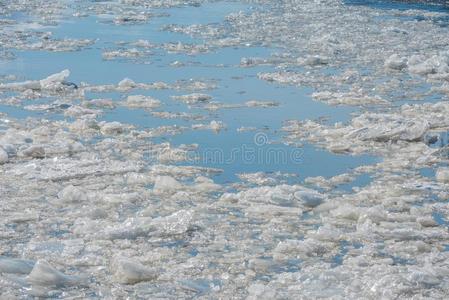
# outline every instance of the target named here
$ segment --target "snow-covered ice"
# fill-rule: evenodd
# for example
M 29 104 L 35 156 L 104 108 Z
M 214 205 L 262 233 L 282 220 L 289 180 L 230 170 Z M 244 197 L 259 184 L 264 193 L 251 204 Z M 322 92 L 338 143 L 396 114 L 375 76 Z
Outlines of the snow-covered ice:
M 0 299 L 56 298 L 123 299 L 318 299 L 446 299 L 449 294 L 449 217 L 448 98 L 449 62 L 447 11 L 439 5 L 396 3 L 390 7 L 347 4 L 353 1 L 142 1 L 5 1 L 0 7 Z M 301 165 L 293 161 L 256 164 L 253 159 L 264 150 L 276 156 L 276 149 L 300 150 Z M 375 157 L 369 162 L 351 165 L 361 156 Z M 233 157 L 244 151 L 246 161 Z M 289 173 L 277 169 L 288 164 Z

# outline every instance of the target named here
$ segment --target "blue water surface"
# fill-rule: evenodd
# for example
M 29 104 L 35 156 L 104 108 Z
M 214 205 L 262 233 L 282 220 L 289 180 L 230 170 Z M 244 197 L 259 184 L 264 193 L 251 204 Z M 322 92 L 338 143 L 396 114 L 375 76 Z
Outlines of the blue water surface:
M 168 53 L 161 49 L 150 49 L 151 54 L 140 61 L 125 59 L 103 61 L 102 54 L 104 50 L 121 48 L 118 43 L 145 40 L 155 44 L 170 43 L 204 43 L 201 39 L 163 30 L 167 25 L 174 24 L 181 25 L 219 23 L 231 12 L 252 10 L 251 6 L 237 2 L 220 1 L 206 4 L 199 8 L 189 6 L 155 10 L 159 13 L 147 23 L 118 26 L 106 18 L 94 16 L 79 18 L 68 18 L 58 25 L 47 29 L 53 33 L 53 38 L 94 39 L 95 43 L 79 52 L 14 51 L 18 59 L 0 62 L 0 74 L 13 74 L 25 79 L 40 79 L 64 69 L 71 70 L 70 81 L 77 83 L 84 82 L 92 84 L 115 84 L 126 77 L 138 82 L 148 83 L 159 81 L 173 83 L 179 80 L 214 80 L 218 88 L 204 92 L 213 96 L 213 101 L 229 104 L 242 104 L 249 100 L 276 101 L 280 106 L 267 108 L 242 108 L 207 111 L 199 107 L 190 107 L 171 98 L 171 96 L 185 94 L 185 91 L 162 90 L 139 91 L 135 90 L 129 94 L 144 94 L 160 99 L 163 104 L 157 111 L 184 112 L 205 115 L 206 121 L 196 121 L 177 119 L 163 119 L 152 116 L 150 112 L 119 107 L 106 112 L 100 119 L 132 124 L 141 129 L 173 125 L 189 127 L 200 122 L 208 123 L 213 120 L 222 121 L 227 127 L 218 133 L 207 130 L 188 130 L 181 134 L 162 138 L 176 146 L 183 144 L 199 144 L 196 153 L 201 157 L 197 160 L 180 163 L 224 169 L 222 173 L 214 179 L 219 182 L 233 182 L 238 180 L 236 174 L 251 172 L 284 172 L 298 175 L 295 180 L 301 181 L 308 176 L 334 176 L 348 171 L 360 165 L 376 163 L 377 159 L 371 156 L 354 156 L 333 154 L 308 144 L 298 148 L 283 143 L 281 127 L 286 120 L 301 120 L 327 117 L 330 122 L 347 121 L 355 109 L 347 107 L 333 107 L 311 100 L 311 88 L 286 86 L 268 83 L 257 78 L 257 73 L 276 71 L 272 66 L 261 66 L 243 69 L 239 64 L 242 57 L 267 57 L 281 50 L 267 47 L 230 47 L 196 55 Z M 43 114 L 12 107 L 0 106 L 1 110 L 15 117 L 21 118 Z M 118 101 L 127 96 L 118 93 L 98 94 L 92 93 L 87 95 L 91 98 L 106 97 Z M 263 133 L 268 140 L 261 145 L 254 143 L 255 135 Z M 220 149 L 221 156 L 210 159 L 204 154 Z M 368 183 L 365 177 L 347 186 L 348 190 L 354 185 Z M 255 127 L 256 131 L 244 132 L 236 131 L 241 127 Z M 185 66 L 176 68 L 169 65 L 175 61 L 185 62 Z M 54 117 L 47 114 L 48 119 Z

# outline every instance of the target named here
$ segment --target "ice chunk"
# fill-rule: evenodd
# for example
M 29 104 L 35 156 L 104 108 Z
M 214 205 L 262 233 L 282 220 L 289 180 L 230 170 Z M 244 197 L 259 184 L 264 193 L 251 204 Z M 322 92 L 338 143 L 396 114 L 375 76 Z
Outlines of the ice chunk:
M 305 58 L 306 59 L 302 58 L 298 59 L 298 63 L 308 66 L 314 66 L 327 65 L 329 62 L 329 58 L 318 55 L 312 55 Z
M 153 44 L 147 40 L 140 39 L 135 42 L 131 44 L 136 47 L 147 48 L 155 48 L 156 46 L 157 45 Z
M 299 216 L 301 215 L 303 211 L 299 208 L 295 207 L 288 207 L 273 205 L 256 204 L 249 207 L 245 209 L 247 215 L 263 216 L 265 218 L 276 216 L 288 215 L 293 216 Z
M 158 234 L 163 236 L 170 235 L 177 235 L 182 234 L 188 231 L 191 227 L 194 220 L 194 212 L 191 210 L 181 210 L 177 212 L 165 217 L 160 217 L 155 219 L 151 222 L 153 226 L 157 229 Z
M 424 119 L 408 119 L 393 115 L 394 116 L 384 115 L 368 114 L 359 117 L 354 120 L 354 122 L 367 121 L 373 125 L 368 128 L 364 128 L 358 131 L 354 131 L 351 135 L 357 136 L 363 140 L 368 140 L 383 141 L 394 140 L 415 141 L 420 140 L 429 129 L 430 125 L 428 121 Z
M 58 198 L 62 200 L 63 202 L 70 203 L 83 202 L 88 200 L 88 197 L 85 192 L 78 188 L 72 185 L 68 185 L 70 186 L 66 186 L 63 190 L 58 193 Z
M 119 122 L 115 121 L 111 122 L 106 122 L 101 124 L 101 128 L 100 130 L 103 134 L 110 135 L 115 135 L 122 134 L 125 130 L 126 126 L 125 126 Z
M 121 91 L 127 91 L 136 87 L 137 85 L 134 81 L 128 78 L 126 78 L 124 79 L 118 83 L 118 89 Z
M 436 172 L 436 176 L 435 174 L 437 181 L 438 181 L 446 183 L 449 183 L 449 168 L 439 168 Z
M 440 55 L 435 55 L 428 57 L 418 55 L 414 55 L 409 59 L 408 64 L 408 69 L 410 73 L 412 73 L 424 76 L 437 73 L 448 73 L 449 69 L 447 55 L 443 53 Z
M 3 149 L 9 153 L 11 153 L 15 151 L 15 145 L 26 143 L 27 139 L 29 139 L 29 134 L 24 132 L 20 130 L 12 129 L 11 128 L 2 133 L 2 136 L 0 136 L 0 144 Z
M 212 120 L 210 123 L 210 127 L 213 131 L 217 132 L 224 128 L 225 128 L 225 126 L 223 122 L 219 121 Z
M 196 186 L 195 184 L 194 188 L 195 190 L 199 192 L 213 192 L 221 189 L 221 186 L 218 184 L 214 183 L 212 179 L 205 177 L 201 176 L 195 179 Z
M 192 125 L 192 129 L 199 130 L 211 130 L 217 133 L 223 129 L 226 128 L 226 125 L 221 121 L 212 120 L 209 124 L 194 124 Z
M 13 223 L 19 224 L 20 223 L 26 223 L 31 221 L 35 221 L 39 219 L 39 214 L 28 210 L 23 210 L 25 211 L 20 211 L 10 214 L 7 219 L 8 219 L 8 222 Z
M 96 110 L 83 107 L 76 105 L 72 105 L 74 106 L 71 106 L 64 112 L 64 116 L 69 117 L 74 117 L 72 118 L 85 116 L 90 117 L 95 117 L 100 114 L 101 114 L 101 111 L 100 110 Z
M 237 128 L 237 132 L 246 132 L 255 131 L 258 129 L 255 127 L 249 127 L 244 126 Z
M 41 86 L 39 81 L 27 81 L 23 82 L 17 82 L 2 84 L 0 84 L 0 89 L 9 90 L 13 90 L 22 91 L 30 89 L 33 90 L 37 90 L 41 89 Z
M 377 96 L 370 96 L 359 93 L 352 92 L 344 93 L 321 92 L 317 92 L 312 94 L 313 100 L 323 101 L 331 105 L 352 105 L 357 106 L 380 104 L 387 104 L 389 102 Z
M 34 261 L 11 258 L 5 257 L 0 257 L 0 273 L 6 273 L 25 274 L 29 274 L 32 270 L 35 263 Z
M 348 183 L 354 180 L 355 179 L 354 175 L 346 173 L 345 174 L 341 174 L 330 178 L 326 178 L 322 176 L 310 177 L 309 177 L 305 179 L 305 183 L 310 184 L 312 184 L 320 188 L 329 190 L 339 185 Z
M 147 109 L 155 108 L 159 107 L 161 103 L 160 101 L 149 96 L 137 95 L 131 95 L 127 97 L 127 99 L 126 103 L 128 107 L 137 108 L 149 108 Z
M 191 55 L 195 55 L 199 53 L 208 52 L 210 48 L 210 46 L 205 44 L 186 44 L 179 42 L 177 43 L 167 43 L 163 44 L 163 48 L 166 50 L 171 53 L 185 53 Z
M 0 84 L 0 89 L 13 90 L 22 91 L 29 90 L 54 90 L 62 87 L 65 80 L 70 74 L 70 70 L 63 70 L 62 72 L 51 75 L 44 79 L 31 81 L 19 82 L 12 83 Z
M 104 51 L 102 55 L 104 60 L 112 60 L 118 58 L 137 58 L 144 57 L 149 55 L 149 52 L 145 51 L 139 51 L 139 50 L 135 48 L 130 48 L 132 49 L 124 49 L 109 51 Z
M 432 217 L 428 216 L 422 216 L 424 217 L 419 217 L 415 220 L 424 227 L 433 227 L 438 226 L 438 223 Z
M 167 216 L 154 218 L 144 217 L 130 218 L 118 226 L 113 226 L 106 229 L 105 234 L 100 233 L 99 236 L 114 240 L 117 239 L 133 239 L 144 236 L 165 236 L 180 235 L 186 233 L 191 228 L 194 218 L 193 210 L 182 210 Z
M 351 220 L 358 220 L 360 216 L 361 213 L 359 208 L 354 206 L 350 204 L 342 204 L 337 207 L 331 211 L 331 213 L 334 217 L 339 218 Z
M 188 104 L 193 104 L 197 103 L 206 102 L 212 99 L 212 98 L 210 95 L 197 93 L 195 93 L 191 94 L 178 96 L 172 96 L 173 99 L 181 101 Z
M 45 149 L 41 146 L 37 145 L 33 145 L 24 150 L 20 152 L 21 156 L 35 158 L 44 158 L 45 156 Z
M 155 184 L 153 190 L 156 192 L 161 193 L 169 191 L 174 191 L 182 189 L 183 185 L 177 181 L 177 180 L 172 177 L 168 176 L 158 176 L 156 179 Z
M 64 286 L 74 286 L 85 285 L 85 279 L 77 276 L 72 276 L 66 275 L 55 269 L 47 262 L 43 260 L 38 260 L 35 265 L 31 272 L 27 278 L 27 281 L 33 285 L 44 286 L 57 286 L 55 287 Z
M 299 200 L 306 206 L 311 207 L 315 207 L 321 204 L 324 200 L 324 196 L 321 194 L 315 191 L 309 190 L 301 190 L 303 191 L 298 191 L 294 193 L 295 198 Z
M 260 107 L 264 108 L 280 106 L 278 102 L 270 101 L 265 101 L 252 100 L 245 102 L 245 104 L 248 107 Z
M 84 105 L 88 107 L 95 107 L 104 108 L 108 108 L 110 109 L 115 108 L 115 105 L 112 99 L 91 99 L 93 100 L 83 102 L 83 106 Z
M 306 259 L 309 257 L 317 257 L 321 256 L 326 253 L 329 249 L 330 243 L 323 241 L 317 240 L 312 238 L 308 238 L 304 240 L 286 240 L 279 243 L 276 247 L 273 252 L 273 258 L 278 261 L 294 258 Z
M 143 265 L 138 261 L 125 258 L 117 258 L 112 265 L 113 276 L 116 282 L 123 284 L 133 284 L 144 281 L 151 281 L 157 279 L 159 274 L 155 269 L 147 267 Z
M 401 57 L 397 54 L 392 54 L 385 62 L 385 67 L 391 69 L 397 70 L 401 70 L 407 67 L 407 60 L 405 57 Z
M 58 73 L 51 75 L 44 79 L 40 80 L 40 85 L 42 89 L 53 89 L 60 86 L 60 85 L 64 80 L 70 76 L 70 71 L 66 69 Z
M 1 147 L 0 148 L 0 165 L 5 163 L 8 162 L 9 158 L 9 156 L 7 152 Z
M 274 290 L 264 284 L 260 283 L 253 283 L 255 284 L 251 284 L 248 288 L 248 295 L 247 299 L 249 300 L 266 299 L 276 299 L 276 290 Z

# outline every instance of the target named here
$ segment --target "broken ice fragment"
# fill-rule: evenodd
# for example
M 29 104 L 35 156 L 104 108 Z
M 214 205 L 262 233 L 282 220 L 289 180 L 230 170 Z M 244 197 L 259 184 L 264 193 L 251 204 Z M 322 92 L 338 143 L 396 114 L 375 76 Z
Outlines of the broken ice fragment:
M 407 65 L 407 59 L 396 54 L 392 54 L 385 62 L 385 67 L 395 70 L 400 70 L 404 69 Z
M 100 129 L 101 133 L 108 135 L 115 135 L 122 134 L 125 130 L 125 126 L 119 122 L 115 121 L 114 122 L 102 123 Z
M 64 83 L 66 78 L 70 76 L 70 70 L 63 70 L 62 72 L 51 75 L 44 79 L 40 80 L 32 80 L 28 81 L 0 84 L 0 89 L 9 90 L 21 91 L 30 90 L 55 90 L 62 87 L 66 86 L 67 87 Z
M 59 73 L 54 74 L 42 80 L 40 80 L 40 83 L 41 89 L 50 89 L 54 88 L 58 85 L 62 84 L 65 80 L 67 78 L 70 76 L 70 71 L 66 69 Z
M 197 103 L 206 102 L 212 99 L 213 98 L 209 95 L 205 94 L 204 94 L 195 93 L 186 95 L 178 96 L 172 96 L 173 99 L 181 101 L 188 104 L 193 104 Z
M 5 257 L 0 257 L 0 273 L 6 273 L 25 274 L 29 274 L 32 270 L 35 263 L 34 261 L 11 258 Z
M 137 108 L 148 108 L 150 109 L 159 107 L 161 103 L 160 101 L 149 96 L 137 95 L 131 95 L 127 97 L 127 99 L 126 103 L 128 107 Z
M 182 210 L 167 216 L 154 218 L 144 217 L 130 218 L 118 226 L 113 226 L 106 229 L 106 237 L 113 240 L 118 239 L 133 239 L 144 236 L 170 236 L 184 234 L 190 229 L 194 220 L 194 215 L 192 211 L 188 210 Z M 101 232 L 98 236 L 102 237 L 105 235 Z
M 8 154 L 1 146 L 0 149 L 0 165 L 5 163 L 8 162 L 9 158 Z
M 35 158 L 44 158 L 45 156 L 45 150 L 42 146 L 34 145 L 20 152 L 21 156 Z
M 437 181 L 438 181 L 446 183 L 449 183 L 449 168 L 439 168 L 436 172 L 436 176 L 435 174 Z
M 143 265 L 138 261 L 124 258 L 119 258 L 114 261 L 112 266 L 113 272 L 113 276 L 116 282 L 124 284 L 135 284 L 139 282 L 145 281 L 149 281 L 157 279 L 158 273 L 155 269 L 147 267 Z
M 71 203 L 87 201 L 89 199 L 88 198 L 85 192 L 78 188 L 73 186 L 74 185 L 70 185 L 66 187 L 63 190 L 58 193 L 58 198 L 67 203 Z
M 84 285 L 85 281 L 80 277 L 76 276 L 72 276 L 66 275 L 57 270 L 53 268 L 50 264 L 43 260 L 38 260 L 35 265 L 31 272 L 27 278 L 28 282 L 34 285 L 43 286 L 57 286 L 55 287 L 64 286 L 73 286 Z
M 295 198 L 299 200 L 303 203 L 303 205 L 310 207 L 315 207 L 321 204 L 324 200 L 324 196 L 321 194 L 315 191 L 308 191 L 304 190 L 302 191 L 298 191 L 294 193 Z
M 158 176 L 156 179 L 155 184 L 153 190 L 158 193 L 161 193 L 169 191 L 174 191 L 182 189 L 183 185 L 177 181 L 177 180 L 172 177 L 168 176 Z
M 126 78 L 124 79 L 118 83 L 118 89 L 121 91 L 126 91 L 136 87 L 137 85 L 134 81 L 128 78 Z

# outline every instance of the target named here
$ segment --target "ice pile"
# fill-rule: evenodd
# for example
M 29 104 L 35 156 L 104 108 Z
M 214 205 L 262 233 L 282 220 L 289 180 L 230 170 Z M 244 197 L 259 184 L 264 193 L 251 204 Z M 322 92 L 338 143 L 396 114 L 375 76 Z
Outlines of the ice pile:
M 152 54 L 161 62 L 180 67 L 196 64 L 185 60 L 185 54 L 199 56 L 228 47 L 245 50 L 245 57 L 238 57 L 234 65 L 249 76 L 270 82 L 311 88 L 310 97 L 327 105 L 352 106 L 350 120 L 333 124 L 328 120 L 286 120 L 283 129 L 285 141 L 291 145 L 311 144 L 333 153 L 377 155 L 376 163 L 351 169 L 332 177 L 316 176 L 300 180 L 289 174 L 255 172 L 238 175 L 241 181 L 219 185 L 212 177 L 222 170 L 189 165 L 192 153 L 200 147 L 195 139 L 175 147 L 164 138 L 193 130 L 212 130 L 218 133 L 227 127 L 219 109 L 258 109 L 278 107 L 282 102 L 249 98 L 239 103 L 219 102 L 221 94 L 210 91 L 225 82 L 206 79 L 146 82 L 123 77 L 115 83 L 70 83 L 68 69 L 41 79 L 24 81 L 18 76 L 0 76 L 0 103 L 47 114 L 20 120 L 0 113 L 0 216 L 0 298 L 11 299 L 36 297 L 110 299 L 135 298 L 217 298 L 278 299 L 307 298 L 366 299 L 385 298 L 446 298 L 449 293 L 448 210 L 449 186 L 448 149 L 444 134 L 449 130 L 448 77 L 447 27 L 440 23 L 449 16 L 443 11 L 377 9 L 366 5 L 348 6 L 337 0 L 313 1 L 287 1 L 251 1 L 252 8 L 227 15 L 222 22 L 164 26 L 164 30 L 192 36 L 182 42 L 169 40 L 158 43 L 126 37 L 127 42 L 98 45 L 105 59 L 130 58 L 137 64 Z M 173 7 L 201 12 L 203 1 L 79 1 L 68 8 L 65 1 L 4 1 L 0 7 L 1 59 L 23 55 L 15 50 L 81 51 L 94 42 L 86 39 L 55 39 L 48 30 L 69 16 L 76 22 L 89 15 L 98 19 L 102 26 L 113 29 L 150 23 Z M 108 119 L 117 109 L 140 111 L 162 119 L 163 125 L 140 127 Z M 371 177 L 370 182 L 350 190 L 339 188 L 360 176 Z M 227 124 L 230 130 L 249 131 L 257 127 L 240 125 Z M 262 56 L 257 48 L 274 47 L 278 53 Z M 171 111 L 170 95 L 176 108 L 193 111 Z M 229 66 L 213 69 L 228 74 Z M 167 126 L 166 120 L 181 121 Z M 174 59 L 164 59 L 164 55 L 174 55 Z
M 58 73 L 51 75 L 44 79 L 36 81 L 27 81 L 23 82 L 13 83 L 0 84 L 0 89 L 5 90 L 14 90 L 18 91 L 33 90 L 54 90 L 54 91 L 68 87 L 76 87 L 69 84 L 65 81 L 70 75 L 70 70 L 64 70 Z
M 159 107 L 162 103 L 160 101 L 149 96 L 137 95 L 132 95 L 127 97 L 126 104 L 128 107 L 137 108 L 146 108 L 150 109 Z

